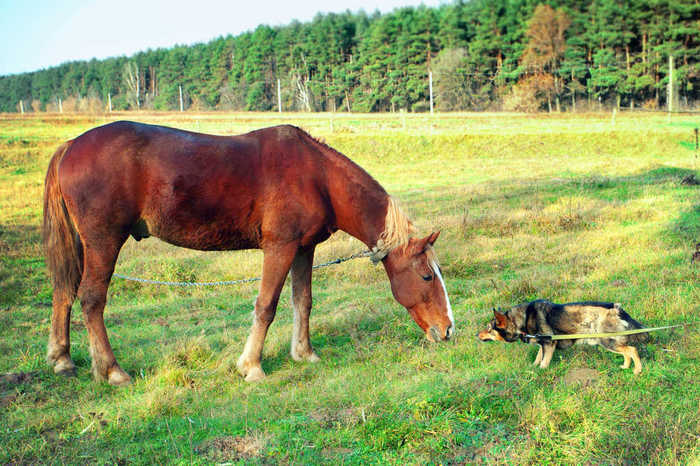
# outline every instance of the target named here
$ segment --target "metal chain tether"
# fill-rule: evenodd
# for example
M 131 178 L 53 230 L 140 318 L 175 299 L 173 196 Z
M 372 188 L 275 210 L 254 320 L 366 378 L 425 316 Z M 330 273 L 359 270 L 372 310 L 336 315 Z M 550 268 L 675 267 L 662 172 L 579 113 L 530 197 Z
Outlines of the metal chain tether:
M 148 284 L 183 287 L 225 286 L 260 281 L 261 277 L 255 277 L 243 279 L 226 281 L 202 282 L 181 282 L 154 280 L 127 276 L 122 274 L 114 273 L 112 277 L 120 278 L 125 280 Z M 366 257 L 371 255 L 372 251 L 364 251 L 347 256 L 335 259 L 330 261 L 315 265 L 311 268 L 316 269 L 326 267 L 362 257 Z

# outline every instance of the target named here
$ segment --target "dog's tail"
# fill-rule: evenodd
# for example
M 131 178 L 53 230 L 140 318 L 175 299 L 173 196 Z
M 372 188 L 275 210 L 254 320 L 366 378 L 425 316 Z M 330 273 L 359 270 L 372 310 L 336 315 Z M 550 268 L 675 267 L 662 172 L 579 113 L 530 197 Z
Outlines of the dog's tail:
M 620 304 L 616 303 L 615 302 L 614 306 L 618 311 L 620 319 L 628 323 L 628 330 L 638 329 L 642 329 L 645 327 L 643 325 L 634 319 L 624 310 Z M 647 341 L 649 337 L 649 333 L 640 333 L 627 336 L 629 343 L 639 343 Z

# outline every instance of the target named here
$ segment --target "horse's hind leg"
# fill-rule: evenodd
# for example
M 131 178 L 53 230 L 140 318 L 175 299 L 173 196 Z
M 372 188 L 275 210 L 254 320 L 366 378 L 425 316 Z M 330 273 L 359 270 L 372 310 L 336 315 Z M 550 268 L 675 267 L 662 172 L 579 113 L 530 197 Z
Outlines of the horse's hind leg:
M 76 290 L 62 290 L 55 287 L 53 295 L 53 308 L 51 320 L 51 327 L 48 345 L 47 356 L 48 363 L 54 367 L 54 372 L 58 374 L 69 376 L 75 375 L 75 365 L 70 356 L 70 321 L 72 305 L 75 299 L 75 294 Z
M 309 334 L 309 318 L 312 305 L 311 279 L 314 251 L 314 247 L 306 250 L 300 250 L 297 254 L 291 268 L 292 290 L 292 302 L 294 314 L 294 322 L 291 346 L 291 355 L 294 360 L 299 361 L 303 361 L 316 362 L 320 360 L 311 346 Z
M 124 240 L 110 244 L 104 244 L 99 247 L 92 247 L 86 243 L 84 254 L 85 258 L 84 262 L 85 266 L 81 283 L 78 292 L 88 333 L 93 372 L 94 377 L 98 380 L 106 380 L 113 385 L 125 385 L 131 382 L 131 377 L 121 369 L 117 363 L 107 336 L 103 315 L 106 299 L 107 291 L 119 250 Z

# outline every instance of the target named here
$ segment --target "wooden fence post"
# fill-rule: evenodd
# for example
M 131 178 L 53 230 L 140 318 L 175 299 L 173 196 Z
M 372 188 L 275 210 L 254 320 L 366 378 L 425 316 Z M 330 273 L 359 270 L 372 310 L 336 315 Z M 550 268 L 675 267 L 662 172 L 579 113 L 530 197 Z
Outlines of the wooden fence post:
M 430 113 L 432 116 L 434 111 L 433 100 L 433 88 L 432 73 L 430 70 L 429 75 L 429 82 L 430 102 Z

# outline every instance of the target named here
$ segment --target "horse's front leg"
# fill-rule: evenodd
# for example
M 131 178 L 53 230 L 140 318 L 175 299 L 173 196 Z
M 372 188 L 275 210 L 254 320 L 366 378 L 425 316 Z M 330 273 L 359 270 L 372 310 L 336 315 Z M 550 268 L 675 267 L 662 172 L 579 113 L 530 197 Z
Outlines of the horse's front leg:
M 279 297 L 287 275 L 298 248 L 298 244 L 290 243 L 283 245 L 277 245 L 264 248 L 263 273 L 259 292 L 255 305 L 253 324 L 242 354 L 238 359 L 237 368 L 246 381 L 257 381 L 264 378 L 265 374 L 261 366 L 261 358 L 264 341 L 269 327 L 274 318 Z
M 299 361 L 303 361 L 316 362 L 320 360 L 311 346 L 309 334 L 309 317 L 312 305 L 312 300 L 311 283 L 313 259 L 315 246 L 308 249 L 299 250 L 294 260 L 291 268 L 292 288 L 292 302 L 294 314 L 294 323 L 291 344 L 291 355 L 294 360 Z

